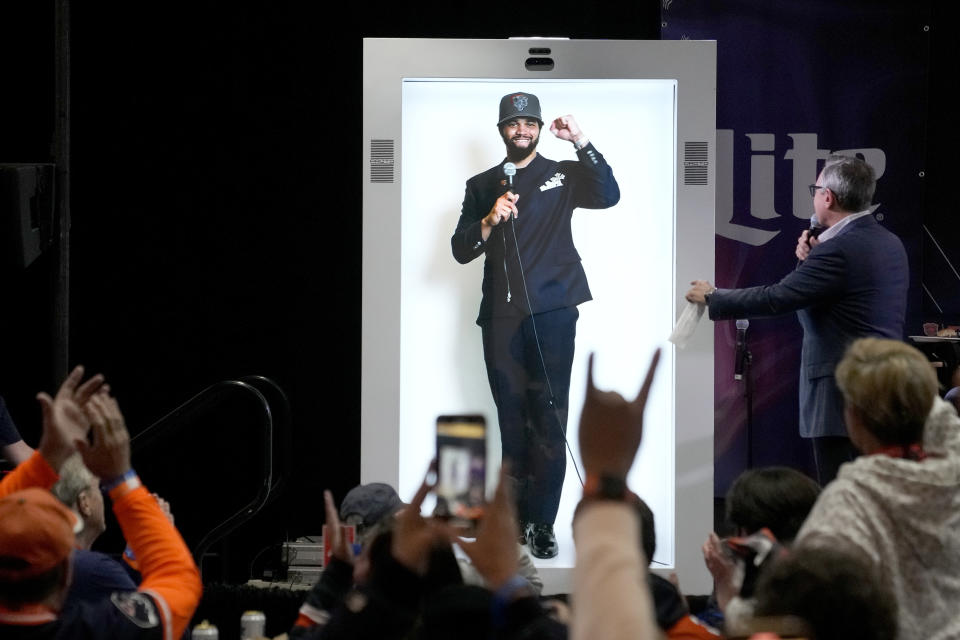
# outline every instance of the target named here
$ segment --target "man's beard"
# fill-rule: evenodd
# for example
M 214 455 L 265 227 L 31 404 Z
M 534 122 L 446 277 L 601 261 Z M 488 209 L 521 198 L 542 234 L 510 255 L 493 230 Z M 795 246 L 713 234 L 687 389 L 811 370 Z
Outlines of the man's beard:
M 539 134 L 534 137 L 526 147 L 517 146 L 513 139 L 504 138 L 507 159 L 512 162 L 517 162 L 525 159 L 534 152 L 539 141 Z

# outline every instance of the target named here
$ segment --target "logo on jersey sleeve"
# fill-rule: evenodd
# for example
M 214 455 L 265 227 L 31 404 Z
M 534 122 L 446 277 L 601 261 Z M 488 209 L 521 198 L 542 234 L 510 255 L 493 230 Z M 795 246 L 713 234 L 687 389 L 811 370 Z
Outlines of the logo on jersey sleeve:
M 113 592 L 110 597 L 111 601 L 128 619 L 139 627 L 144 629 L 157 627 L 161 621 L 156 605 L 150 596 L 140 592 Z

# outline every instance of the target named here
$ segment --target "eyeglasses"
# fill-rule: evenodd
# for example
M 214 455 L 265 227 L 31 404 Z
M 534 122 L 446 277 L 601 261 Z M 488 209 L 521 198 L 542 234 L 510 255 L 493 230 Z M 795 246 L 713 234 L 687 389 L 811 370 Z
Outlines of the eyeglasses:
M 813 198 L 816 194 L 816 190 L 821 189 L 827 189 L 825 188 L 827 187 L 814 184 L 810 184 L 809 186 L 808 184 L 808 189 L 811 196 Z

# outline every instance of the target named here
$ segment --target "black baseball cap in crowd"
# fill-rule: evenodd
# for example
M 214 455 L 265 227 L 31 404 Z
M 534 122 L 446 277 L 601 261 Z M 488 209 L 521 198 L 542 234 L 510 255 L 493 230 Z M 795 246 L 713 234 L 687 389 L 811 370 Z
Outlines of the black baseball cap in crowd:
M 405 506 L 395 491 L 390 485 L 378 482 L 363 485 L 359 485 L 350 490 L 342 501 L 340 509 L 340 517 L 349 524 L 358 524 L 364 527 L 370 527 L 378 523 L 385 517 L 394 513 Z M 350 516 L 359 516 L 358 519 L 350 520 Z
M 542 127 L 543 122 L 539 100 L 536 95 L 521 92 L 504 95 L 500 100 L 498 127 L 508 120 L 521 117 L 534 118 L 539 121 Z

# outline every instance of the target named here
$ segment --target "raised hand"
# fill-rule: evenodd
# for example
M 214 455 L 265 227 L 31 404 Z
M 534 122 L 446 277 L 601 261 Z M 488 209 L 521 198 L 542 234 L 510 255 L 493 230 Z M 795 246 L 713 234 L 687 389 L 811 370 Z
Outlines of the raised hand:
M 99 391 L 104 384 L 104 376 L 97 374 L 81 384 L 84 372 L 83 366 L 76 366 L 61 385 L 53 398 L 41 391 L 36 397 L 41 406 L 43 431 L 38 449 L 53 469 L 58 471 L 64 461 L 74 453 L 81 444 L 86 444 L 91 422 L 84 410 L 92 396 Z
M 116 401 L 105 389 L 91 397 L 84 408 L 92 426 L 93 438 L 92 446 L 85 440 L 79 443 L 77 447 L 83 457 L 84 463 L 92 473 L 108 481 L 119 477 L 130 470 L 130 440 L 123 416 Z
M 167 518 L 171 524 L 175 524 L 175 518 L 173 514 L 170 506 L 168 502 L 156 493 L 150 493 L 154 497 L 161 509 L 161 510 Z
M 643 435 L 643 414 L 649 392 L 660 357 L 660 349 L 656 349 L 644 381 L 636 398 L 628 402 L 618 392 L 597 390 L 593 381 L 593 353 L 589 359 L 586 395 L 580 419 L 579 438 L 581 457 L 587 474 L 625 479 L 634 459 Z
M 393 556 L 400 564 L 421 575 L 425 574 L 431 549 L 438 542 L 451 540 L 452 534 L 451 528 L 436 520 L 424 518 L 421 514 L 422 503 L 434 485 L 425 478 L 410 504 L 395 516 L 396 521 L 392 539 L 391 552 Z M 435 463 L 431 463 L 427 478 L 434 472 Z
M 715 593 L 717 603 L 721 610 L 725 609 L 727 605 L 738 593 L 737 574 L 738 568 L 735 560 L 726 548 L 723 542 L 715 533 L 711 532 L 702 547 L 704 562 L 714 579 Z
M 329 546 L 332 550 L 332 555 L 336 558 L 342 561 L 350 564 L 354 564 L 354 558 L 350 544 L 343 532 L 337 508 L 334 502 L 333 495 L 328 489 L 324 491 L 326 535 L 331 537 Z
M 553 120 L 550 125 L 550 130 L 556 137 L 567 141 L 576 142 L 584 135 L 572 115 L 565 115 Z
M 487 505 L 485 515 L 479 527 L 475 541 L 468 541 L 461 538 L 457 542 L 490 588 L 496 590 L 518 572 L 518 554 L 516 540 L 517 525 L 515 509 L 506 462 L 501 468 L 498 485 L 492 502 Z

